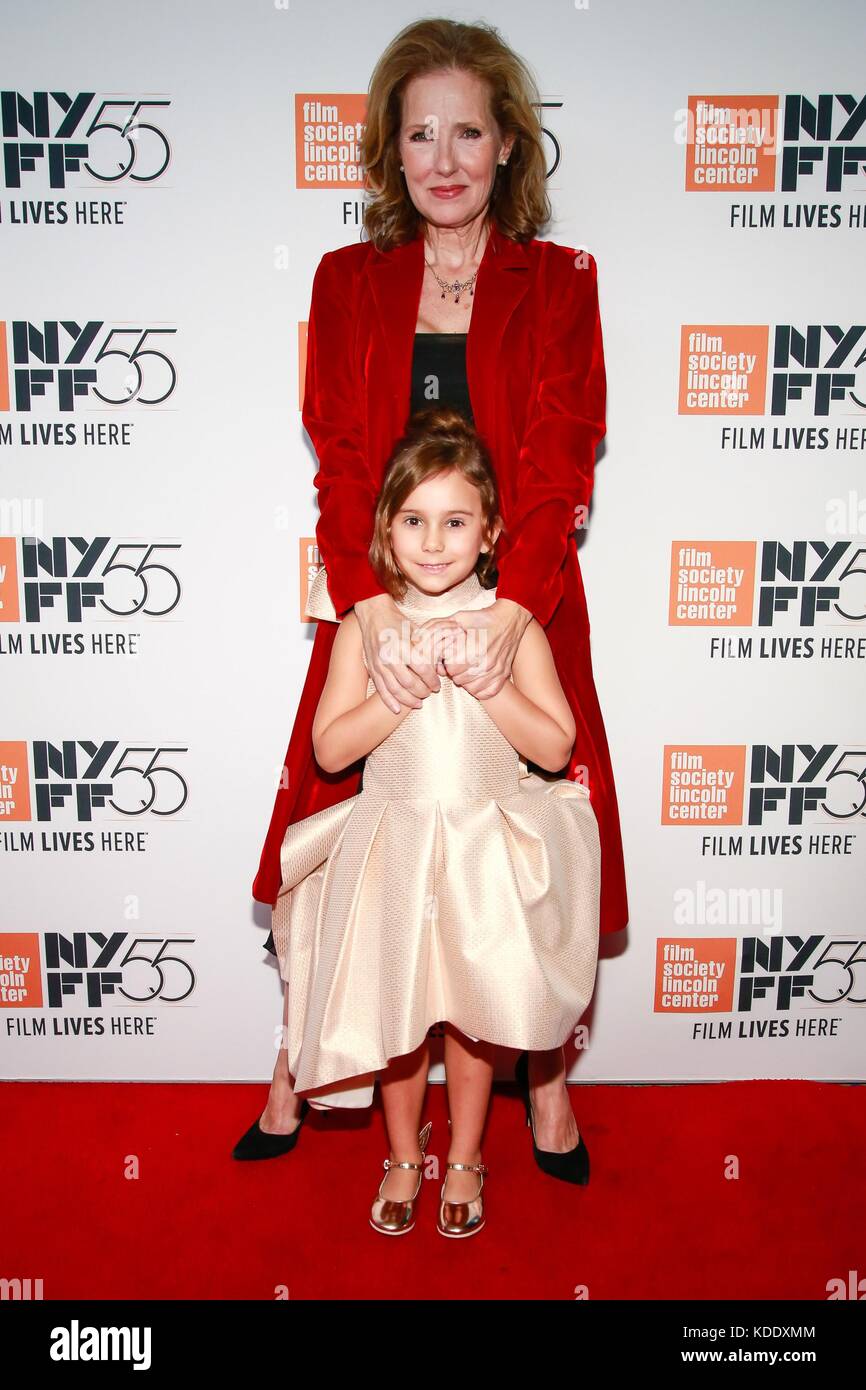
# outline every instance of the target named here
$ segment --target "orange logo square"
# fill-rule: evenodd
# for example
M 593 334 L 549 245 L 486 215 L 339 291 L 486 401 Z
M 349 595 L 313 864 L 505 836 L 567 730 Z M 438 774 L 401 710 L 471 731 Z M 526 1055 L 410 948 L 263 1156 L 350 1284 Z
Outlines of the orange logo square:
M 306 607 L 309 595 L 310 587 L 322 563 L 317 541 L 315 537 L 307 537 L 299 539 L 299 564 L 300 568 L 299 589 L 301 601 L 300 621 L 306 622 L 316 621 L 307 614 Z
M 671 544 L 671 563 L 668 625 L 675 626 L 750 626 L 753 620 L 756 556 L 756 541 L 697 541 L 673 540 Z
M 324 189 L 345 188 L 360 190 L 363 186 L 363 173 L 360 162 L 362 137 L 366 118 L 366 93 L 323 94 L 295 94 L 296 187 Z
M 20 599 L 19 595 L 15 537 L 0 537 L 0 622 L 18 622 L 20 617 Z
M 43 1002 L 39 938 L 36 933 L 5 933 L 0 936 L 0 1005 L 9 1008 L 42 1008 Z
M 737 938 L 659 938 L 657 942 L 654 1011 L 668 1014 L 699 1013 L 704 1015 L 731 1011 L 733 1007 Z
M 678 413 L 682 415 L 759 415 L 765 412 L 769 335 L 769 325 L 708 325 L 689 324 L 681 326 L 681 345 Z
M 744 194 L 775 190 L 779 95 L 695 95 L 688 98 L 688 123 L 686 153 L 686 191 Z
M 721 826 L 742 823 L 746 745 L 664 745 L 664 761 L 661 824 L 682 826 L 692 824 Z
M 18 820 L 27 821 L 31 819 L 31 809 L 29 795 L 29 771 L 27 755 L 28 744 L 22 740 L 11 742 L 0 742 L 0 822 Z

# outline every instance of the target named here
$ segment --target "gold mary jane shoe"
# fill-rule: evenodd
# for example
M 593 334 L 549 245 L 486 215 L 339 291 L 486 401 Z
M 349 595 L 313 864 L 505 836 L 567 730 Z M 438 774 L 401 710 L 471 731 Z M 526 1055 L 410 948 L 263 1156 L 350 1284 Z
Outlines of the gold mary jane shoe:
M 426 1149 L 433 1123 L 429 1121 L 419 1133 L 419 1144 L 422 1155 L 422 1162 L 393 1162 L 389 1159 L 384 1160 L 385 1176 L 380 1183 L 378 1194 L 371 1209 L 370 1224 L 375 1230 L 387 1235 L 402 1235 L 412 1230 L 415 1224 L 415 1205 L 423 1179 L 423 1169 Z M 391 1168 L 397 1168 L 417 1170 L 419 1175 L 415 1191 L 410 1199 L 396 1200 L 382 1196 L 382 1189 Z
M 479 1186 L 477 1195 L 468 1202 L 451 1202 L 446 1200 L 444 1194 L 447 1181 L 447 1174 L 440 1193 L 440 1203 L 437 1229 L 444 1237 L 461 1238 L 473 1235 L 482 1229 L 485 1223 L 484 1204 L 482 1193 L 484 1179 L 483 1175 L 489 1171 L 488 1166 L 482 1163 L 470 1165 L 459 1163 L 447 1163 L 446 1170 L 450 1169 L 476 1172 L 479 1176 Z

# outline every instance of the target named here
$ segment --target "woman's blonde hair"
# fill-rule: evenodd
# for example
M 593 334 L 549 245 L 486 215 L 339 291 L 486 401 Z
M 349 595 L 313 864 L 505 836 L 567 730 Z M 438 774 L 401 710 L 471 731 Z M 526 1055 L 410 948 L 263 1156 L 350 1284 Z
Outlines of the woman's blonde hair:
M 368 94 L 365 131 L 361 143 L 361 162 L 365 171 L 365 187 L 372 196 L 363 209 L 363 224 L 368 237 L 378 250 L 387 251 L 414 238 L 422 218 L 410 199 L 400 167 L 398 140 L 402 117 L 402 99 L 406 86 L 415 76 L 441 70 L 461 70 L 475 75 L 485 83 L 490 95 L 490 111 L 503 137 L 516 137 L 506 165 L 498 164 L 488 212 L 504 235 L 519 242 L 531 239 L 551 220 L 551 206 L 546 190 L 546 169 L 539 112 L 540 98 L 536 82 L 526 62 L 507 45 L 495 27 L 484 22 L 468 24 L 445 19 L 425 19 L 409 24 L 395 36 L 379 59 L 371 77 Z
M 482 512 L 482 539 L 491 549 L 480 553 L 474 569 L 483 588 L 493 588 L 497 575 L 493 532 L 497 523 L 503 529 L 496 478 L 488 451 L 474 427 L 461 412 L 451 407 L 431 406 L 415 412 L 409 420 L 404 433 L 395 445 L 386 468 L 375 511 L 372 541 L 368 551 L 369 560 L 380 581 L 395 600 L 400 601 L 406 594 L 406 580 L 398 567 L 391 544 L 391 525 L 397 513 L 414 490 L 427 479 L 455 469 L 479 492 Z

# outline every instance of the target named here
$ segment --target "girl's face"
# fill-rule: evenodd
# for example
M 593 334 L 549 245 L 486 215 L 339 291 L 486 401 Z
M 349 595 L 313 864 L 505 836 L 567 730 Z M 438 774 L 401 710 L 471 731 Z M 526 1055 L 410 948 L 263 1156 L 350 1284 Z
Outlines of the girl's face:
M 483 213 L 490 201 L 498 162 L 509 154 L 515 137 L 503 140 L 489 111 L 489 89 L 475 74 L 460 70 L 433 72 L 418 76 L 409 81 L 403 97 L 399 152 L 409 195 L 418 212 L 429 222 L 441 228 L 461 228 Z
M 457 471 L 453 469 L 429 478 L 415 488 L 392 519 L 390 535 L 394 558 L 403 576 L 422 591 L 434 594 L 444 592 L 468 576 L 475 567 L 479 554 L 492 548 L 484 542 L 482 506 L 479 492 Z M 500 528 L 496 527 L 491 540 L 494 545 Z

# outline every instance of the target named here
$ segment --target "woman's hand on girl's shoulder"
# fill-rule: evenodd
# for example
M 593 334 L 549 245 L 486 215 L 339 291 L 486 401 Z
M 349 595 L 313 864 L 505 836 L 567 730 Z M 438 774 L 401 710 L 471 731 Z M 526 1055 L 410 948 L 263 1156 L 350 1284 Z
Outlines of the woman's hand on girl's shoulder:
M 364 601 L 359 614 L 356 609 L 351 612 L 359 629 L 363 655 L 370 676 L 383 703 L 394 714 L 421 707 L 422 700 L 440 688 L 440 681 L 435 669 L 420 662 L 413 662 L 411 651 L 404 644 L 405 625 L 408 621 L 388 595 L 377 595 L 373 599 Z
M 531 618 L 527 610 L 512 600 L 498 599 L 484 608 L 463 610 L 451 616 L 451 620 L 466 630 L 465 649 L 459 661 L 448 665 L 448 673 L 456 684 L 480 700 L 491 699 L 500 691 L 512 673 L 513 662 L 524 631 Z
M 464 659 L 466 631 L 453 617 L 436 617 L 420 622 L 411 622 L 411 644 L 414 662 L 421 666 L 434 669 L 438 675 L 450 675 L 452 667 L 457 668 Z

